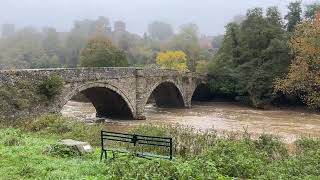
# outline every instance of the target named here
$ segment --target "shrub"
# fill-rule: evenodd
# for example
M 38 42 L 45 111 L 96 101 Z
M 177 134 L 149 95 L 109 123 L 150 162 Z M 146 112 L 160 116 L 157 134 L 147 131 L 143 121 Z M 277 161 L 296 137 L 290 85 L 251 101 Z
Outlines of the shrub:
M 25 110 L 30 108 L 32 104 L 39 104 L 41 98 L 37 93 L 37 88 L 31 83 L 27 81 L 18 81 L 20 82 L 15 82 L 14 86 L 8 84 L 4 84 L 0 85 L 0 114 L 5 115 L 7 114 L 10 115 L 14 114 L 14 112 L 19 111 Z
M 213 130 L 203 131 L 198 130 L 192 127 L 179 125 L 164 125 L 160 126 L 150 125 L 142 125 L 135 128 L 131 130 L 131 133 L 154 136 L 167 137 L 173 137 L 173 146 L 175 156 L 179 156 L 183 158 L 190 158 L 197 155 L 201 154 L 206 148 L 214 144 L 217 138 L 216 131 Z
M 52 156 L 65 157 L 79 156 L 80 154 L 80 153 L 76 148 L 72 146 L 72 147 L 61 144 L 55 143 L 57 144 L 52 144 L 47 147 L 44 152 L 47 154 Z
M 280 138 L 273 135 L 261 134 L 259 137 L 255 142 L 257 149 L 266 153 L 270 159 L 280 159 L 285 158 L 288 156 L 288 152 L 286 148 L 284 143 L 280 140 Z
M 233 177 L 248 178 L 252 178 L 260 174 L 266 164 L 266 159 L 263 153 L 257 151 L 253 145 L 248 143 L 244 141 L 236 141 L 224 140 L 222 139 L 218 141 L 203 154 L 201 158 L 214 164 L 217 169 L 219 173 Z
M 312 138 L 303 137 L 301 138 L 296 141 L 295 140 L 296 149 L 298 153 L 304 153 L 306 152 L 320 149 L 320 139 Z
M 19 130 L 9 128 L 7 129 L 1 133 L 0 132 L 0 137 L 2 137 L 0 143 L 2 140 L 3 145 L 8 146 L 17 146 L 24 145 L 25 143 L 23 133 Z
M 35 132 L 55 133 L 59 134 L 64 133 L 71 131 L 71 130 L 67 124 L 67 120 L 61 116 L 59 115 L 42 115 L 42 116 L 29 120 L 25 121 L 24 129 L 27 130 Z
M 88 125 L 82 122 L 78 122 L 72 119 L 66 118 L 60 115 L 56 114 L 44 114 L 44 115 L 31 119 L 26 120 L 16 126 L 26 131 L 39 133 L 43 135 L 50 135 L 55 134 L 61 137 L 66 138 L 70 138 L 88 142 L 93 145 L 100 145 L 100 131 L 107 126 L 103 124 L 98 124 Z
M 50 76 L 46 79 L 41 82 L 38 86 L 39 93 L 46 96 L 49 99 L 53 98 L 56 95 L 61 93 L 63 86 L 63 81 L 61 77 L 55 75 L 51 75 L 53 76 Z

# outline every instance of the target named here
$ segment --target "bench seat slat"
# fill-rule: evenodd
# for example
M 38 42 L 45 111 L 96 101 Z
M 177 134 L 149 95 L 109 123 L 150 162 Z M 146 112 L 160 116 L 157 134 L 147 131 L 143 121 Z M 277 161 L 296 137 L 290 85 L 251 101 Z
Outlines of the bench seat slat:
M 170 156 L 166 156 L 154 154 L 148 153 L 137 153 L 138 156 L 145 157 L 150 157 L 159 158 L 166 159 L 170 159 Z
M 112 148 L 108 148 L 104 150 L 108 151 L 119 152 L 125 153 L 129 153 L 131 152 L 126 149 L 122 149 Z

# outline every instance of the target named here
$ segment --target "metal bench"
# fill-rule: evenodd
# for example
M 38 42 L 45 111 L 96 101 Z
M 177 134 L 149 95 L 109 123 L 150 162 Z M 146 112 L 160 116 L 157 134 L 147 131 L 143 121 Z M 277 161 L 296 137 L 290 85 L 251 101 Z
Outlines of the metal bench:
M 102 162 L 103 156 L 106 160 L 107 158 L 107 153 L 108 151 L 112 152 L 114 158 L 114 152 L 127 153 L 133 153 L 129 151 L 131 150 L 125 149 L 121 149 L 113 148 L 109 147 L 107 142 L 110 141 L 114 141 L 132 144 L 135 148 L 138 145 L 143 145 L 161 147 L 168 149 L 169 151 L 168 155 L 166 156 L 144 152 L 134 152 L 135 155 L 139 157 L 152 157 L 157 158 L 168 159 L 172 160 L 173 159 L 172 144 L 172 138 L 163 137 L 149 136 L 140 135 L 132 134 L 119 133 L 115 132 L 101 131 L 101 155 L 100 159 Z

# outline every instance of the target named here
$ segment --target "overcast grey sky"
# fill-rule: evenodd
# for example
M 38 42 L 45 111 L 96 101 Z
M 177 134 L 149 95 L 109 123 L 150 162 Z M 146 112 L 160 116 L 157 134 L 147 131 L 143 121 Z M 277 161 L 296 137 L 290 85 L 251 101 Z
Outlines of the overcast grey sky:
M 255 7 L 266 7 L 276 5 L 284 14 L 286 11 L 286 7 L 291 0 L 0 0 L 0 24 L 7 23 L 13 23 L 18 25 L 18 27 L 25 26 L 36 26 L 34 27 L 52 26 L 56 28 L 60 31 L 68 31 L 72 26 L 74 20 L 89 19 L 94 19 L 101 16 L 109 17 L 110 21 L 121 20 L 126 22 L 129 31 L 141 34 L 147 30 L 147 26 L 151 21 L 156 20 L 164 21 L 170 23 L 176 28 L 180 25 L 186 23 L 191 22 L 195 23 L 199 26 L 201 33 L 212 35 L 218 34 L 224 32 L 224 27 L 236 14 L 245 14 L 247 9 Z M 303 4 L 314 2 L 314 0 L 302 0 Z

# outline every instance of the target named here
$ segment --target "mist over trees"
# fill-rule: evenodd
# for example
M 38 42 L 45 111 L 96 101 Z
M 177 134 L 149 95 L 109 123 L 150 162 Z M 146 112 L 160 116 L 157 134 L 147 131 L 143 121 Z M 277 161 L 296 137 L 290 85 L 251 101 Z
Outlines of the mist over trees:
M 230 23 L 226 25 L 226 31 L 224 35 L 210 36 L 201 34 L 197 25 L 193 23 L 187 23 L 180 26 L 176 33 L 169 23 L 158 21 L 150 22 L 144 34 L 138 35 L 127 31 L 125 22 L 117 21 L 112 25 L 107 17 L 100 17 L 94 20 L 87 19 L 75 21 L 72 29 L 68 32 L 58 32 L 54 27 L 45 27 L 40 31 L 28 26 L 17 30 L 13 24 L 3 24 L 2 29 L 2 35 L 0 39 L 0 69 L 38 68 L 79 67 L 101 67 L 134 66 L 149 68 L 165 68 L 204 73 L 208 73 L 211 79 L 210 87 L 213 93 L 217 96 L 244 102 L 258 108 L 264 108 L 271 104 L 292 103 L 306 103 L 311 107 L 320 109 L 320 102 L 318 96 L 318 71 L 312 71 L 318 68 L 318 57 L 310 51 L 317 49 L 318 43 L 311 47 L 310 43 L 300 43 L 299 46 L 293 42 L 318 42 L 318 35 L 314 29 L 318 29 L 317 14 L 320 10 L 320 3 L 314 3 L 303 7 L 300 1 L 288 3 L 288 13 L 282 15 L 276 6 L 265 9 L 259 8 L 249 9 L 246 15 L 236 15 Z M 307 79 L 299 79 L 296 70 L 301 68 L 310 74 Z M 303 54 L 301 52 L 309 48 L 310 52 Z M 300 90 L 301 86 L 306 88 Z

